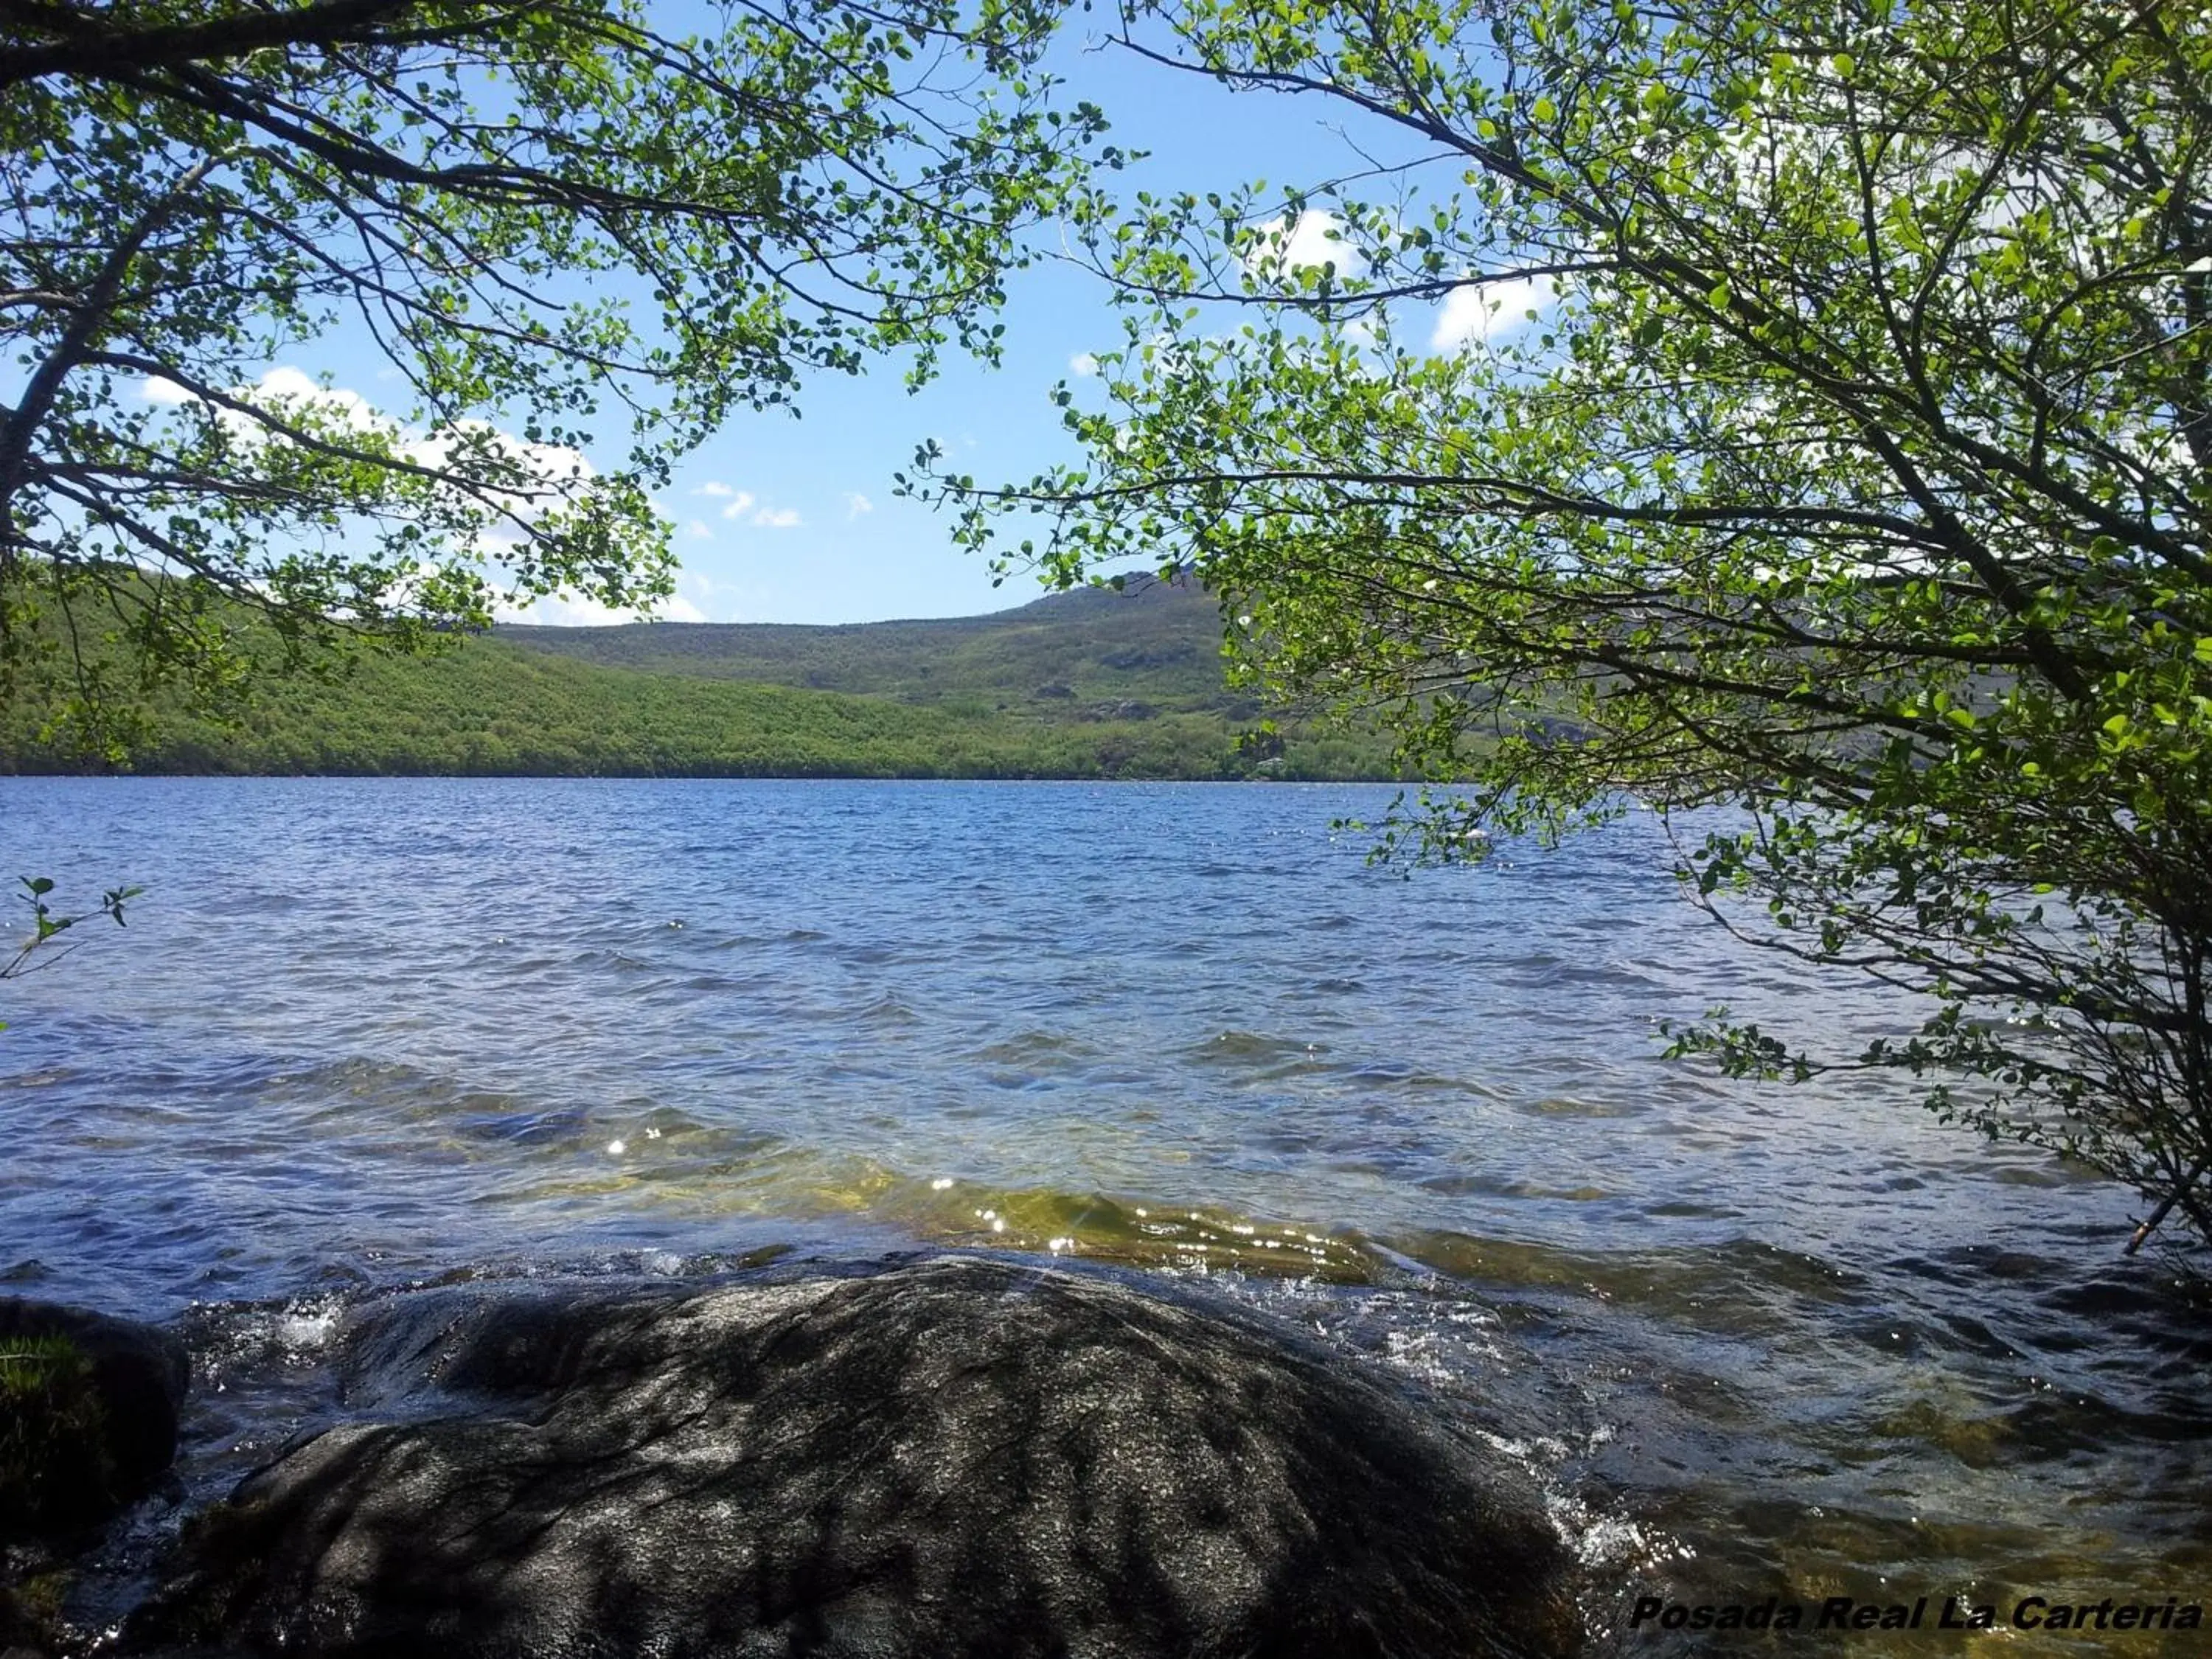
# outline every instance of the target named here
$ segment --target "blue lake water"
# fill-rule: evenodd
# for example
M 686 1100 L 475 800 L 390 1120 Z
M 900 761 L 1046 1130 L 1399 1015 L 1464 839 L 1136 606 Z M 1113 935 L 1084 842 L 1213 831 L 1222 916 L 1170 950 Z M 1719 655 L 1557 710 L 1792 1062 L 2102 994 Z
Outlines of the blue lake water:
M 1844 1053 L 1917 1018 L 1895 998 L 1732 945 L 1674 892 L 1659 826 L 1638 817 L 1552 853 L 1506 847 L 1484 867 L 1399 875 L 1366 864 L 1367 837 L 1331 823 L 1383 812 L 1391 790 L 1341 787 L 584 781 L 0 779 L 0 876 L 52 874 L 64 901 L 142 883 L 127 931 L 86 922 L 76 955 L 0 988 L 0 1268 L 23 1291 L 189 1324 L 201 1348 L 207 1446 L 243 1458 L 294 1408 L 278 1383 L 345 1297 L 453 1272 L 690 1272 L 779 1246 L 842 1254 L 950 1244 L 1095 1258 L 1210 1279 L 1456 1396 L 1531 1465 L 1601 1583 L 1686 1594 L 2212 1594 L 2203 1386 L 2212 1328 L 2174 1303 L 2157 1264 L 2120 1262 L 2132 1195 L 2046 1158 L 1939 1127 L 1887 1079 L 1757 1086 L 1662 1058 L 1656 1023 L 1721 1003 Z M 2090 1636 L 2037 1651 L 2192 1651 L 2197 1638 Z M 1965 1650 L 1925 1632 L 1884 1651 Z

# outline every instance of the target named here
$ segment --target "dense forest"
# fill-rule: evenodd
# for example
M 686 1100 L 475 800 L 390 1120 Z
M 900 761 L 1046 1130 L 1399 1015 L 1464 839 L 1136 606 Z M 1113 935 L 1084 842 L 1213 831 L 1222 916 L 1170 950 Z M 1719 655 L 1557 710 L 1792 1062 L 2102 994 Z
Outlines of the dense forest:
M 139 772 L 512 775 L 1344 779 L 1392 776 L 1389 744 L 1374 735 L 1285 723 L 1279 732 L 1261 733 L 1261 707 L 1224 685 L 1216 607 L 1197 592 L 1158 586 L 1142 594 L 1098 591 L 1057 596 L 998 616 L 832 628 L 656 623 L 595 629 L 504 628 L 422 657 L 366 656 L 336 672 L 271 678 L 224 720 L 160 702 L 129 765 Z M 0 738 L 0 769 L 22 772 L 92 770 L 103 764 L 45 731 L 46 717 L 34 707 L 10 707 Z
M 1224 682 L 1223 617 L 1215 599 L 1194 583 L 1139 578 L 1121 588 L 1083 586 L 986 616 L 824 626 L 668 623 L 606 628 L 501 627 L 499 637 L 607 666 L 874 696 L 977 714 L 1012 713 L 1056 722 L 1121 718 L 1170 713 L 1205 713 L 1249 726 L 1262 717 L 1259 699 Z

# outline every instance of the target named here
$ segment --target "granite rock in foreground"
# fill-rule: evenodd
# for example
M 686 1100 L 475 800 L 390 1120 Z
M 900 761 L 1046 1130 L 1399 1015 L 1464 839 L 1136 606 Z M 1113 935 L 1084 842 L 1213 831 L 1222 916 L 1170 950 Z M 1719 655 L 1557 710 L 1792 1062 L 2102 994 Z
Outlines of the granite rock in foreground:
M 128 1649 L 516 1659 L 815 1653 L 849 1656 L 1553 1656 L 1577 1645 L 1564 1550 L 1514 1476 L 1396 1386 L 1258 1318 L 1142 1291 L 1117 1278 L 947 1257 L 854 1277 L 665 1291 L 428 1291 L 396 1297 L 359 1314 L 343 1338 L 349 1404 L 368 1419 L 323 1431 L 253 1477 L 187 1538 L 183 1570 L 133 1622 Z

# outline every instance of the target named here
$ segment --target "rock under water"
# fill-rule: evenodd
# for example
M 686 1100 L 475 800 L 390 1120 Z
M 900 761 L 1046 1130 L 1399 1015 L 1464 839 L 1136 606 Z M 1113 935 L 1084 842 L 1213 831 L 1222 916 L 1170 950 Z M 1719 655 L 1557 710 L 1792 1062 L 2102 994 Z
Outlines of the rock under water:
M 869 1273 L 659 1290 L 453 1288 L 397 1296 L 356 1312 L 340 1340 L 351 1421 L 295 1445 L 186 1534 L 179 1571 L 130 1626 L 126 1650 L 561 1659 L 811 1653 L 851 1656 L 1553 1656 L 1578 1645 L 1565 1551 L 1513 1472 L 1419 1395 L 1260 1317 L 1140 1289 L 1121 1277 L 951 1256 Z

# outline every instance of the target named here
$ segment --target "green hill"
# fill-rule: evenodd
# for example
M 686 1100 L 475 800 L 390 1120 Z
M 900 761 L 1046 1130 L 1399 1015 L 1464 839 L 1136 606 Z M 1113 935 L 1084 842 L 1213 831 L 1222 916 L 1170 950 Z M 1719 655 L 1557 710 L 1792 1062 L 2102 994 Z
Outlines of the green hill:
M 1203 713 L 1249 725 L 1261 718 L 1260 703 L 1224 684 L 1221 617 L 1214 599 L 1192 584 L 1146 580 L 1126 590 L 1081 589 L 1046 597 L 1013 610 L 978 617 L 826 626 L 660 623 L 599 628 L 501 627 L 499 639 L 606 666 L 888 697 L 922 706 L 964 708 L 970 714 L 1015 714 L 1051 721 L 1146 719 L 1161 713 Z
M 1373 737 L 1290 730 L 1276 758 L 1239 741 L 1260 711 L 1222 685 L 1218 616 L 1205 595 L 1158 586 L 1140 593 L 1084 592 L 1055 597 L 994 617 L 821 628 L 661 623 L 578 629 L 505 627 L 425 658 L 368 657 L 336 677 L 272 679 L 236 721 L 222 725 L 173 707 L 159 707 L 131 766 L 147 772 L 510 775 L 1227 778 L 1261 775 L 1320 779 L 1387 775 L 1388 749 Z M 83 757 L 40 740 L 43 710 L 19 706 L 0 713 L 0 771 L 90 770 Z

